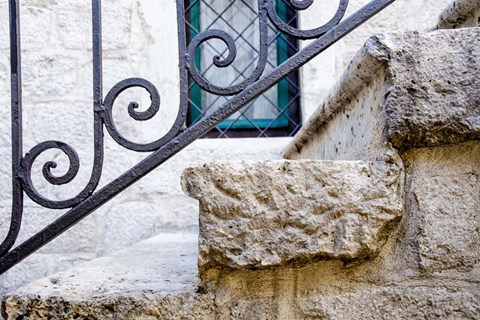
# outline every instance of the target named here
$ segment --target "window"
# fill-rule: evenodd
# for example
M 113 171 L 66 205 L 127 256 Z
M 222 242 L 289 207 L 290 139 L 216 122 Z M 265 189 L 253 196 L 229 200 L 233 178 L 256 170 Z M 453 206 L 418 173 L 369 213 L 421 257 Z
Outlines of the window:
M 219 86 L 226 86 L 238 84 L 250 76 L 257 65 L 259 54 L 259 33 L 258 0 L 191 0 L 186 2 L 186 27 L 188 42 L 200 32 L 209 29 L 219 29 L 224 31 L 234 38 L 237 49 L 237 56 L 233 63 L 226 68 L 218 68 L 211 62 L 214 56 L 225 58 L 228 54 L 228 50 L 223 42 L 217 39 L 212 39 L 203 43 L 195 52 L 195 63 L 197 68 L 206 79 Z M 277 85 L 235 114 L 221 123 L 206 136 L 208 137 L 259 137 L 290 136 L 296 133 L 301 125 L 300 118 L 298 72 L 291 74 Z M 189 83 L 189 110 L 187 125 L 191 125 L 220 106 L 232 96 L 218 96 L 204 91 L 190 78 Z M 264 74 L 286 60 L 298 51 L 298 44 L 296 40 L 281 33 L 268 22 L 268 54 L 267 63 Z M 277 11 L 283 20 L 293 26 L 297 25 L 297 18 L 295 13 L 284 0 L 277 0 Z

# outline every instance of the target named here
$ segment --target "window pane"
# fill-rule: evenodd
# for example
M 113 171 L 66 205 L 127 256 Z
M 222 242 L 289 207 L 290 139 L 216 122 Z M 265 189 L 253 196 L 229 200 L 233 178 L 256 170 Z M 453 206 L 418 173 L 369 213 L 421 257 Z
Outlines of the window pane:
M 214 57 L 226 58 L 229 52 L 222 40 L 212 39 L 205 42 L 196 50 L 195 57 L 196 66 L 200 71 L 206 80 L 217 86 L 226 87 L 239 84 L 252 75 L 258 63 L 260 46 L 260 32 L 258 12 L 258 0 L 193 0 L 186 4 L 187 12 L 187 33 L 191 40 L 196 34 L 209 29 L 218 29 L 224 31 L 232 37 L 237 49 L 237 55 L 232 64 L 225 68 L 218 68 L 213 63 Z M 227 132 L 243 130 L 242 136 L 268 136 L 266 132 L 276 128 L 276 135 L 293 135 L 300 128 L 299 111 L 299 95 L 297 73 L 284 80 L 241 110 L 217 126 L 220 136 L 225 136 Z M 204 91 L 190 79 L 189 99 L 190 103 L 189 124 L 194 123 L 213 112 L 229 100 L 232 96 L 218 96 Z M 280 33 L 268 23 L 268 39 L 267 64 L 263 74 L 267 73 L 273 69 L 297 51 L 297 41 Z M 277 7 L 279 15 L 283 20 L 292 25 L 296 25 L 296 16 L 293 10 L 288 10 L 286 3 L 282 0 L 278 0 Z M 244 135 L 246 129 L 252 130 L 251 134 Z
M 227 1 L 223 0 L 203 0 L 200 7 L 201 17 L 201 26 L 208 26 L 208 28 L 223 30 L 234 37 L 237 48 L 237 56 L 234 62 L 228 68 L 217 68 L 212 63 L 212 59 L 218 55 L 225 59 L 228 51 L 222 41 L 214 39 L 201 46 L 201 70 L 206 79 L 217 85 L 226 86 L 237 84 L 243 81 L 251 75 L 257 65 L 259 56 L 259 33 L 258 0 Z M 251 119 L 274 119 L 279 113 L 277 105 L 277 88 L 275 87 L 244 110 L 243 115 L 239 112 L 232 116 L 230 120 L 247 117 Z M 202 91 L 202 108 L 207 115 L 222 105 L 228 99 Z M 269 47 L 268 58 L 271 63 L 267 65 L 266 72 L 276 66 L 277 52 L 275 42 Z

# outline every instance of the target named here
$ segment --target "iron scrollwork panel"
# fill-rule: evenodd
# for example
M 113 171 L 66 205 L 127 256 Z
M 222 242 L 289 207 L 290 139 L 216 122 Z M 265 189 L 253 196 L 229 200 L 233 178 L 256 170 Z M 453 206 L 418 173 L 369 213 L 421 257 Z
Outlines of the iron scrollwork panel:
M 74 181 L 79 169 L 79 157 L 72 147 L 60 141 L 47 141 L 39 143 L 24 155 L 22 145 L 22 96 L 19 0 L 9 0 L 10 28 L 12 153 L 12 203 L 10 228 L 0 247 L 0 274 L 4 272 L 55 238 L 170 158 L 194 141 L 199 138 L 303 65 L 396 0 L 374 0 L 344 20 L 349 0 L 340 0 L 335 16 L 324 25 L 310 30 L 303 30 L 289 25 L 278 16 L 275 6 L 275 0 L 258 0 L 258 6 L 260 43 L 259 58 L 253 72 L 241 82 L 233 85 L 221 86 L 209 82 L 197 69 L 194 57 L 201 44 L 214 39 L 222 41 L 227 47 L 227 57 L 215 56 L 212 62 L 216 68 L 226 68 L 235 61 L 237 54 L 236 44 L 232 36 L 220 29 L 208 29 L 199 33 L 187 44 L 184 0 L 177 0 L 177 17 L 180 82 L 180 101 L 176 118 L 172 127 L 164 136 L 155 141 L 143 144 L 131 141 L 121 135 L 116 126 L 112 114 L 114 102 L 121 93 L 133 87 L 145 89 L 150 95 L 151 103 L 145 111 L 137 111 L 138 104 L 133 102 L 128 105 L 128 113 L 133 120 L 142 121 L 150 119 L 160 110 L 160 96 L 156 87 L 146 79 L 132 78 L 120 81 L 103 97 L 101 0 L 92 0 L 93 84 L 93 131 L 94 160 L 90 179 L 84 188 L 74 197 L 62 201 L 49 199 L 38 192 L 32 182 L 32 165 L 39 155 L 50 149 L 61 150 L 69 159 L 69 169 L 61 176 L 56 176 L 50 170 L 58 165 L 53 161 L 47 161 L 42 168 L 43 177 L 49 184 L 60 185 Z M 151 152 L 147 157 L 101 189 L 97 190 L 103 167 L 104 147 L 104 128 L 118 144 L 130 150 L 141 152 Z M 22 219 L 24 194 L 41 206 L 52 209 L 70 209 L 66 213 L 24 242 L 13 248 L 19 233 Z M 268 46 L 267 31 L 267 19 L 282 33 L 301 40 L 314 39 L 309 45 L 269 72 L 265 72 Z M 217 95 L 230 97 L 221 107 L 188 128 L 184 128 L 188 105 L 188 79 L 190 75 L 204 91 Z M 306 10 L 313 4 L 314 0 L 282 0 L 294 10 Z

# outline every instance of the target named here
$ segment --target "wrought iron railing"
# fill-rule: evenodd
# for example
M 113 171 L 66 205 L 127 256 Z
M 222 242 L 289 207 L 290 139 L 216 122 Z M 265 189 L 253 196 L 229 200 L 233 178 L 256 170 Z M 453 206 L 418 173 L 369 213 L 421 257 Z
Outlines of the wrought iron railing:
M 248 104 L 370 18 L 396 0 L 374 0 L 347 18 L 343 19 L 349 0 L 341 0 L 334 16 L 326 25 L 310 30 L 302 30 L 292 26 L 280 18 L 276 11 L 275 0 L 258 0 L 258 23 L 260 30 L 259 60 L 252 73 L 240 83 L 227 86 L 218 86 L 207 80 L 197 68 L 194 56 L 200 45 L 212 39 L 221 40 L 228 48 L 227 57 L 215 56 L 212 63 L 219 68 L 226 68 L 236 60 L 237 48 L 233 37 L 223 30 L 211 29 L 200 31 L 188 44 L 185 23 L 185 0 L 177 0 L 177 20 L 179 47 L 180 91 L 180 103 L 174 124 L 164 136 L 153 142 L 142 144 L 131 141 L 120 134 L 115 125 L 112 113 L 113 103 L 123 91 L 133 87 L 144 88 L 151 96 L 151 105 L 146 111 L 138 112 L 136 103 L 129 103 L 128 113 L 134 120 L 143 121 L 150 119 L 158 112 L 160 105 L 160 96 L 155 86 L 147 80 L 136 78 L 126 79 L 115 85 L 104 98 L 102 78 L 102 53 L 101 0 L 92 0 L 93 49 L 94 161 L 91 176 L 86 186 L 75 196 L 66 200 L 53 200 L 44 196 L 36 190 L 32 182 L 32 165 L 38 156 L 51 149 L 61 150 L 69 158 L 69 168 L 63 176 L 56 176 L 50 170 L 58 165 L 52 160 L 43 164 L 43 176 L 51 185 L 61 185 L 72 182 L 79 170 L 79 157 L 72 147 L 60 141 L 48 141 L 40 143 L 24 154 L 22 146 L 22 80 L 21 65 L 19 0 L 9 0 L 10 28 L 12 160 L 12 204 L 10 225 L 7 236 L 0 246 L 0 274 L 4 272 L 58 236 L 193 142 Z M 101 189 L 97 190 L 103 167 L 104 144 L 103 139 L 104 127 L 118 144 L 130 150 L 141 152 L 152 152 L 147 157 Z M 268 20 L 281 33 L 300 40 L 315 39 L 310 44 L 270 71 L 265 72 L 268 42 L 264 35 Z M 24 242 L 13 248 L 19 234 L 22 221 L 24 194 L 42 207 L 53 209 L 70 209 L 66 213 Z M 185 129 L 188 102 L 189 76 L 203 90 L 215 95 L 229 97 L 220 107 Z M 315 0 L 282 0 L 294 10 L 307 10 Z

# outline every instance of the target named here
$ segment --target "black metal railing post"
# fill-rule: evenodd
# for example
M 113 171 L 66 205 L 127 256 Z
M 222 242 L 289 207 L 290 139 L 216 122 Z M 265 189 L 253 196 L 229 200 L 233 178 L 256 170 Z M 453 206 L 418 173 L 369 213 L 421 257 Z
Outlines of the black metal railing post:
M 23 154 L 22 105 L 22 97 L 21 90 L 22 86 L 21 67 L 20 25 L 19 16 L 19 4 L 17 0 L 13 0 L 9 2 L 9 17 L 10 21 L 9 25 L 10 39 L 10 63 L 11 99 L 11 124 L 12 156 L 12 202 L 10 226 L 4 241 L 0 244 L 0 256 L 6 254 L 13 246 L 19 234 L 22 219 L 23 209 L 23 188 L 18 174 Z

